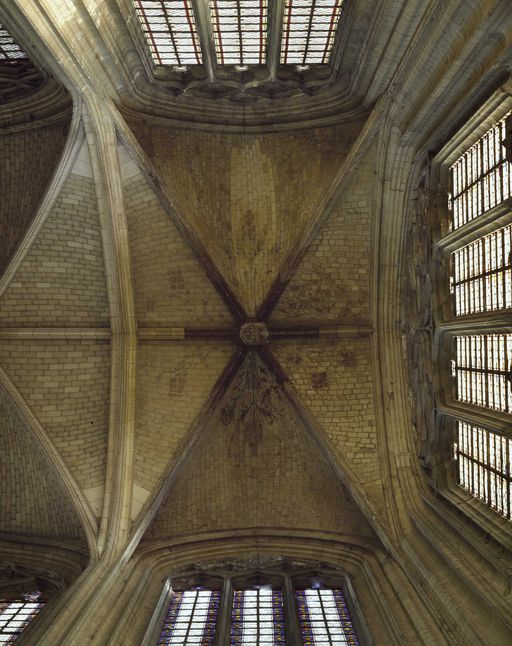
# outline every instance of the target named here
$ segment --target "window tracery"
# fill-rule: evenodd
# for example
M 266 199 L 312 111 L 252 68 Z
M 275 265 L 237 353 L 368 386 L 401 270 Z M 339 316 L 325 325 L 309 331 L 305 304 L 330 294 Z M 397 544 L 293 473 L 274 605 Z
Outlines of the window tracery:
M 202 49 L 209 49 L 213 41 L 211 56 L 218 66 L 233 65 L 243 71 L 250 65 L 269 65 L 269 43 L 277 39 L 277 59 L 283 65 L 298 65 L 303 73 L 312 65 L 327 65 L 331 58 L 344 0 L 287 0 L 273 8 L 274 19 L 270 21 L 268 0 L 209 0 L 207 12 L 195 11 L 196 6 L 192 0 L 131 0 L 153 62 L 157 66 L 178 66 L 199 65 L 203 63 Z
M 462 143 L 462 132 L 439 153 L 441 173 L 446 166 L 450 187 L 448 191 L 451 227 L 434 245 L 434 258 L 439 258 L 440 282 L 445 284 L 435 294 L 437 312 L 436 351 L 443 374 L 439 375 L 441 390 L 437 393 L 438 443 L 445 454 L 451 453 L 454 468 L 447 471 L 445 496 L 463 501 L 462 490 L 475 500 L 460 508 L 480 523 L 484 521 L 478 506 L 483 502 L 489 509 L 509 520 L 512 489 L 510 470 L 512 438 L 510 432 L 510 415 L 512 411 L 512 337 L 508 315 L 512 307 L 512 214 L 507 200 L 511 194 L 511 165 L 508 152 L 510 105 L 497 106 L 491 97 L 488 103 L 492 111 L 482 108 L 481 125 L 476 115 L 463 130 L 468 138 L 466 147 Z
M 324 568 L 318 568 L 315 573 L 279 567 L 248 572 L 233 571 L 230 563 L 229 570 L 222 572 L 220 568 L 213 571 L 178 575 L 171 580 L 168 593 L 165 597 L 165 609 L 159 624 L 158 646 L 190 644 L 210 645 L 223 643 L 256 645 L 303 644 L 307 646 L 344 644 L 355 646 L 359 643 L 351 616 L 348 588 L 346 578 Z M 146 639 L 145 644 L 156 643 Z

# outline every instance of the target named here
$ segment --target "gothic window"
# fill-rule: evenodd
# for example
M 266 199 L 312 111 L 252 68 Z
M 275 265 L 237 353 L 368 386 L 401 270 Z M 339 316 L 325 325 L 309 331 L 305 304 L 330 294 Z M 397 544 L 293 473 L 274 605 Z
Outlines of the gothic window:
M 172 645 L 200 644 L 204 645 L 213 644 L 220 596 L 220 591 L 204 590 L 174 591 L 164 621 L 163 628 L 158 645 L 174 644 Z
M 217 61 L 219 65 L 228 64 L 245 66 L 249 64 L 264 64 L 266 60 L 267 28 L 267 0 L 210 0 L 210 7 Z
M 190 0 L 132 0 L 153 62 L 157 65 L 173 65 L 182 66 L 190 64 L 198 64 L 202 62 L 202 58 L 200 46 L 192 4 Z
M 471 494 L 484 502 L 492 509 L 509 519 L 511 518 L 512 478 L 510 472 L 510 467 L 512 456 L 512 439 L 462 421 L 457 421 L 457 440 L 455 444 L 455 451 L 458 464 L 458 484 Z
M 286 0 L 285 5 L 281 51 L 281 64 L 292 63 L 303 65 L 328 63 L 331 55 L 343 0 Z
M 456 349 L 455 369 L 457 388 L 457 400 L 505 412 L 512 412 L 511 374 L 512 366 L 512 334 L 489 334 L 487 335 L 467 335 L 455 337 Z
M 21 49 L 4 26 L 0 23 L 0 62 L 13 61 L 27 58 L 26 54 Z
M 455 303 L 455 314 L 458 316 L 498 310 L 512 307 L 512 225 L 499 229 L 453 252 L 452 261 L 453 290 Z
M 347 644 L 355 646 L 359 643 L 352 624 L 342 590 L 336 589 L 308 589 L 296 591 L 297 600 L 304 644 L 309 645 L 324 645 L 334 646 Z
M 450 230 L 434 244 L 434 257 L 439 257 L 440 279 L 445 285 L 437 294 L 437 352 L 445 373 L 439 380 L 444 387 L 437 397 L 437 410 L 440 427 L 439 444 L 453 459 L 453 468 L 446 473 L 446 495 L 457 500 L 458 506 L 475 519 L 480 520 L 481 503 L 506 519 L 511 519 L 510 502 L 512 485 L 510 471 L 512 439 L 510 420 L 512 409 L 512 338 L 509 316 L 512 306 L 512 213 L 508 200 L 512 194 L 512 168 L 507 151 L 511 104 L 496 106 L 496 100 L 492 98 L 481 110 L 481 123 L 476 115 L 438 155 L 440 175 L 447 178 L 451 223 Z M 459 505 L 464 499 L 472 504 Z M 500 524 L 495 525 L 498 536 Z
M 268 63 L 270 42 L 274 43 L 275 57 L 282 65 L 290 64 L 299 65 L 302 72 L 311 65 L 325 65 L 330 62 L 342 10 L 343 0 L 286 0 L 282 3 L 269 4 L 267 0 L 210 0 L 203 6 L 190 0 L 132 0 L 133 7 L 144 36 L 146 47 L 155 66 L 172 66 L 180 68 L 203 63 L 203 51 L 206 58 L 216 62 L 217 66 L 231 65 L 244 71 L 249 65 L 264 65 Z
M 451 175 L 452 193 L 450 198 L 453 222 L 453 227 L 457 229 L 500 203 L 512 195 L 512 183 L 511 164 L 507 159 L 506 149 L 504 145 L 506 134 L 507 115 L 490 129 L 451 166 Z
M 234 646 L 240 644 L 269 645 L 276 644 L 285 644 L 284 631 L 283 596 L 281 590 L 274 590 L 270 585 L 246 590 L 235 590 L 233 594 L 233 601 L 231 619 L 231 638 L 230 643 Z
M 291 643 L 295 644 L 332 646 L 345 644 L 354 646 L 359 644 L 349 610 L 344 578 L 332 573 L 323 572 L 314 574 L 265 570 L 254 573 L 229 572 L 224 574 L 221 583 L 219 578 L 220 572 L 215 573 L 217 583 L 212 586 L 212 575 L 179 576 L 173 579 L 164 598 L 164 611 L 154 615 L 163 618 L 158 620 L 159 636 L 158 646 L 198 644 L 205 646 L 222 643 L 261 646 Z M 154 643 L 149 630 L 144 644 Z M 205 589 L 205 580 L 210 588 L 216 587 L 221 589 Z
M 14 643 L 23 631 L 36 616 L 45 605 L 38 599 L 39 594 L 31 595 L 25 595 L 25 599 L 19 599 L 7 601 L 0 600 L 0 646 L 6 644 Z

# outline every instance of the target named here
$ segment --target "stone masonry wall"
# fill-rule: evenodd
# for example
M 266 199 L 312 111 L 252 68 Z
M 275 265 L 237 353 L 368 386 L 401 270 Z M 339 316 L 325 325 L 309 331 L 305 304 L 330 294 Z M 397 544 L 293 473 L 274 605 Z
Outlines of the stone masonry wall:
M 4 269 L 36 213 L 37 208 L 63 151 L 69 128 L 69 120 L 63 123 L 11 133 L 0 133 L 0 159 L 2 159 L 2 170 L 0 176 L 0 274 Z

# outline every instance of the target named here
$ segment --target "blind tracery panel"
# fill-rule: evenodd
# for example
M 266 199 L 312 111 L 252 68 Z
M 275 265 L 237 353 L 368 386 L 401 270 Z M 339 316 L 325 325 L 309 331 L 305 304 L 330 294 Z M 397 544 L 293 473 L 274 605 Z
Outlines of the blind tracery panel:
M 286 0 L 285 5 L 281 49 L 281 64 L 298 64 L 303 65 L 328 63 L 331 55 L 342 6 L 344 0 Z
M 231 646 L 246 644 L 262 645 L 274 645 L 285 644 L 283 604 L 282 591 L 264 587 L 256 590 L 235 590 L 234 593 L 231 623 Z
M 210 7 L 216 54 L 218 64 L 231 64 L 235 65 L 262 64 L 266 63 L 267 31 L 267 0 L 210 0 Z
M 201 50 L 191 0 L 132 0 L 144 34 L 153 62 L 157 65 L 179 65 L 198 64 L 202 62 Z
M 506 116 L 500 122 L 481 137 L 479 141 L 460 157 L 451 167 L 452 193 L 450 198 L 453 226 L 455 230 L 491 209 L 512 195 L 512 166 L 506 159 L 506 150 L 503 144 L 506 132 Z
M 200 644 L 204 646 L 213 645 L 220 598 L 220 592 L 205 590 L 189 590 L 180 592 L 174 592 L 165 618 L 162 632 L 157 646 L 179 646 L 193 644 Z
M 512 412 L 511 375 L 512 359 L 512 334 L 490 334 L 488 335 L 467 335 L 455 337 L 456 349 L 456 358 L 454 368 L 457 386 L 457 400 L 508 413 Z
M 308 589 L 306 590 L 297 590 L 296 595 L 303 638 L 305 646 L 321 645 L 338 646 L 346 644 L 354 646 L 359 643 L 356 636 L 343 595 L 342 590 Z
M 511 474 L 512 439 L 461 421 L 457 421 L 457 441 L 454 447 L 455 454 L 458 464 L 458 484 L 475 497 L 481 499 L 491 508 L 507 518 L 511 518 L 512 481 Z
M 512 224 L 481 238 L 452 253 L 453 289 L 455 297 L 455 312 L 457 316 L 498 310 L 512 307 Z
M 13 643 L 19 636 L 26 627 L 40 611 L 44 607 L 44 603 L 34 602 L 15 601 L 17 602 L 0 603 L 0 645 Z

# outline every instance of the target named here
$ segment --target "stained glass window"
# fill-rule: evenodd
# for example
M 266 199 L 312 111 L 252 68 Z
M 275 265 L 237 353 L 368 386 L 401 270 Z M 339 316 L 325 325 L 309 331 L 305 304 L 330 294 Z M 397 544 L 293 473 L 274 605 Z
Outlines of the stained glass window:
M 455 315 L 463 315 L 503 309 L 512 307 L 512 224 L 483 237 L 476 241 L 452 253 L 453 282 L 453 288 L 455 296 Z
M 457 441 L 454 446 L 455 457 L 458 463 L 458 484 L 474 496 L 484 501 L 488 506 L 507 518 L 511 519 L 512 480 L 510 468 L 512 455 L 512 439 L 461 421 L 457 421 Z
M 21 49 L 4 26 L 0 23 L 0 61 L 10 61 L 27 58 L 26 54 Z
M 454 229 L 458 228 L 499 204 L 512 195 L 512 165 L 506 159 L 506 150 L 503 144 L 506 132 L 506 116 L 499 123 L 488 131 L 450 167 L 452 182 L 452 193 L 450 197 L 453 223 Z
M 192 64 L 198 64 L 202 62 L 201 50 L 191 0 L 132 0 L 144 34 L 153 62 L 157 65 L 175 65 L 180 66 Z
M 157 646 L 171 645 L 175 646 L 197 644 L 204 646 L 213 645 L 220 597 L 220 592 L 205 590 L 174 591 L 165 619 L 162 632 Z
M 285 5 L 281 49 L 281 63 L 285 64 L 290 63 L 302 65 L 317 64 L 324 64 L 329 62 L 330 57 L 339 20 L 343 0 L 286 0 Z
M 283 602 L 282 592 L 278 590 L 273 590 L 269 587 L 264 587 L 254 590 L 234 590 L 231 627 L 231 646 L 235 646 L 239 644 L 272 645 L 285 644 Z
M 0 602 L 0 645 L 13 643 L 32 620 L 40 611 L 44 607 L 44 603 L 36 601 L 32 602 L 26 602 L 21 600 L 12 602 Z
M 246 65 L 251 64 L 264 64 L 266 60 L 267 28 L 267 0 L 210 0 L 211 17 L 214 35 L 216 55 L 218 64 Z
M 346 644 L 355 646 L 359 643 L 356 636 L 342 591 L 335 589 L 308 589 L 295 591 L 299 610 L 299 616 L 304 644 L 306 646 L 320 645 L 339 646 Z
M 455 337 L 456 341 L 456 358 L 454 369 L 457 385 L 457 400 L 505 412 L 512 412 L 512 334 L 490 334 L 488 335 L 467 335 Z

